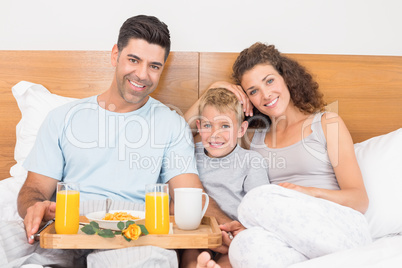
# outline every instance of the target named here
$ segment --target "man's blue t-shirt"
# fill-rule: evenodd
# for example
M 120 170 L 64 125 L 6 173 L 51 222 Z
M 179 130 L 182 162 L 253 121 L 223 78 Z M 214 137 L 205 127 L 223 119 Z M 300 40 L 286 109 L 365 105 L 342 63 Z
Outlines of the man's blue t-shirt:
M 27 170 L 62 181 L 71 182 L 80 182 L 81 200 L 111 198 L 115 200 L 123 200 L 135 202 L 144 202 L 145 196 L 145 185 L 149 183 L 166 183 L 175 176 L 186 173 L 193 173 L 198 174 L 194 157 L 194 147 L 190 130 L 184 119 L 176 113 L 158 101 L 150 97 L 145 105 L 138 110 L 127 113 L 118 113 L 109 111 L 100 107 L 97 102 L 97 95 L 92 97 L 72 102 L 57 108 L 50 112 L 40 128 L 34 147 L 25 161 L 24 166 Z

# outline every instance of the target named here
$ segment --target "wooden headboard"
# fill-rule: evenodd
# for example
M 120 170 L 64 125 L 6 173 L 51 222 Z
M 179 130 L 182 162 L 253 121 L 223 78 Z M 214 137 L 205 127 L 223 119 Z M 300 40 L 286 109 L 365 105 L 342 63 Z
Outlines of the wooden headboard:
M 314 55 L 288 54 L 298 60 L 310 70 L 320 84 L 327 102 L 331 104 L 331 110 L 337 111 L 345 121 L 351 132 L 354 142 L 360 142 L 374 136 L 381 135 L 402 127 L 402 57 L 376 56 Z M 64 96 L 81 98 L 101 93 L 109 87 L 114 71 L 111 64 L 109 51 L 0 51 L 0 180 L 9 177 L 9 168 L 14 165 L 15 127 L 21 117 L 19 110 L 11 92 L 11 87 L 23 80 L 44 85 L 53 93 Z M 214 81 L 230 79 L 231 67 L 238 53 L 172 52 L 169 57 L 162 77 L 157 89 L 152 96 L 184 113 L 198 98 L 201 93 Z

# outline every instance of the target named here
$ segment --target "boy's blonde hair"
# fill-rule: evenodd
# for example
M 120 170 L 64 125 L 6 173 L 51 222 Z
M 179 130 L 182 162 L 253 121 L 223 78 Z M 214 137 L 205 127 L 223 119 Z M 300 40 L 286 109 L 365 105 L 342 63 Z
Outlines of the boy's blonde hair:
M 201 98 L 199 104 L 199 115 L 201 116 L 206 106 L 211 106 L 216 108 L 219 112 L 223 113 L 229 111 L 233 111 L 235 114 L 239 125 L 244 121 L 244 113 L 241 104 L 237 98 L 234 93 L 224 88 L 212 88 L 207 91 Z

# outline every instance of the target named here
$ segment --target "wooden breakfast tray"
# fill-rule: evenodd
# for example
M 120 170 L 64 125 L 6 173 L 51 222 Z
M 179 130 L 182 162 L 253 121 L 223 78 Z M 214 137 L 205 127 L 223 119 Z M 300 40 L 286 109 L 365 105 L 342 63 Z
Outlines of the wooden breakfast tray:
M 40 247 L 45 248 L 72 249 L 115 249 L 129 247 L 152 245 L 168 249 L 213 248 L 220 246 L 222 242 L 221 232 L 216 220 L 214 217 L 204 216 L 198 229 L 189 231 L 181 230 L 177 227 L 174 220 L 174 216 L 170 216 L 170 222 L 173 223 L 173 233 L 162 235 L 148 235 L 139 237 L 138 240 L 126 241 L 121 235 L 111 238 L 104 238 L 98 235 L 88 235 L 79 230 L 78 234 L 68 235 L 56 234 L 54 223 L 48 226 L 40 235 Z M 80 222 L 89 222 L 84 215 L 80 217 Z M 138 224 L 144 224 L 145 220 L 137 221 Z

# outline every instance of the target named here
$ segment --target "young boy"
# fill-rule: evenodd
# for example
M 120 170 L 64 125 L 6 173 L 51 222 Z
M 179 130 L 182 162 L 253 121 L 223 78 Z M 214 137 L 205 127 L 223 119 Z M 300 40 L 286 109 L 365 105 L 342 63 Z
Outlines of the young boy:
M 196 143 L 196 149 L 195 151 L 200 179 L 207 194 L 215 200 L 222 211 L 233 220 L 237 220 L 237 208 L 245 194 L 255 187 L 269 183 L 267 168 L 267 164 L 261 155 L 253 151 L 245 150 L 238 145 L 238 141 L 246 132 L 248 126 L 248 122 L 244 120 L 244 115 L 241 104 L 233 93 L 223 88 L 211 88 L 200 99 L 198 105 L 199 118 L 196 122 L 198 133 L 194 138 Z M 196 259 L 200 252 L 199 250 L 185 250 L 182 256 L 182 263 L 183 267 L 195 267 L 196 263 Z M 228 255 L 216 255 L 215 261 L 223 267 L 230 266 Z

